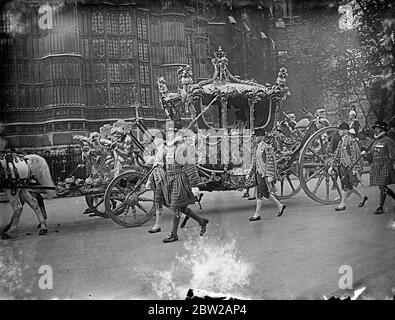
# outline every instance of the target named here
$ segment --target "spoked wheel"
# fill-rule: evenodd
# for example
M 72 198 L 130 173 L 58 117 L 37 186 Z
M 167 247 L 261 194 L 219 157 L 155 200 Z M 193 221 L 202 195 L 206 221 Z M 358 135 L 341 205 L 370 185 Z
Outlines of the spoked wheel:
M 328 170 L 331 164 L 338 141 L 337 134 L 338 129 L 335 127 L 325 127 L 314 133 L 306 142 L 299 156 L 299 178 L 304 192 L 312 199 L 320 203 L 329 205 L 338 203 L 340 202 L 341 192 L 340 181 L 336 178 L 338 177 L 329 175 Z
M 104 218 L 108 218 L 108 216 L 106 212 L 104 201 L 104 194 L 97 194 L 95 195 L 85 195 L 85 199 L 89 209 L 96 215 Z
M 283 200 L 291 198 L 297 194 L 301 189 L 302 188 L 299 179 L 298 165 L 299 164 L 295 163 L 289 169 L 286 173 L 281 176 L 281 179 L 276 182 L 276 196 L 280 199 L 278 200 Z
M 154 197 L 153 190 L 146 188 L 146 175 L 143 173 L 134 171 L 130 171 L 121 174 L 114 178 L 107 187 L 104 198 L 105 206 L 107 214 L 113 221 L 122 226 L 127 228 L 140 226 L 150 220 L 155 213 Z M 139 186 L 135 191 L 134 189 L 139 184 Z

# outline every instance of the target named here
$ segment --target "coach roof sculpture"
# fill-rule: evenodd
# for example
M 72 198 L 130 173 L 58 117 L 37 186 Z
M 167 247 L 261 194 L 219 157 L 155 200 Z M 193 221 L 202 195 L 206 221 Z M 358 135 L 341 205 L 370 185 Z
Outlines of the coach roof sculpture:
M 226 113 L 230 105 L 235 106 L 240 109 L 253 109 L 255 104 L 259 103 L 266 99 L 277 102 L 283 100 L 289 93 L 286 83 L 287 71 L 285 68 L 281 68 L 278 74 L 275 84 L 260 84 L 253 80 L 243 80 L 236 77 L 228 70 L 228 59 L 225 53 L 220 46 L 211 60 L 214 70 L 213 76 L 210 79 L 201 81 L 195 84 L 193 82 L 191 66 L 180 67 L 178 71 L 178 75 L 180 86 L 178 92 L 172 93 L 168 91 L 164 77 L 158 77 L 158 85 L 161 97 L 161 104 L 167 115 L 174 121 L 180 120 L 183 109 L 190 111 L 192 119 L 202 112 L 201 104 L 206 105 L 214 104 L 214 100 L 222 106 L 223 113 Z M 250 110 L 249 115 L 250 126 L 254 125 L 254 112 Z M 271 121 L 273 116 L 272 107 L 266 111 Z M 198 127 L 208 127 L 206 123 L 201 120 Z M 222 116 L 223 119 L 227 118 Z

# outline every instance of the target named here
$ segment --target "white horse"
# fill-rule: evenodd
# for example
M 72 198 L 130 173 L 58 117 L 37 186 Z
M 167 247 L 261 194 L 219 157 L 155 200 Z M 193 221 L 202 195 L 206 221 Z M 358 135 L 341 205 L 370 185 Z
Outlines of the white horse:
M 16 188 L 14 191 L 7 187 L 3 187 L 5 193 L 13 210 L 13 214 L 9 223 L 3 232 L 1 238 L 4 239 L 11 239 L 17 228 L 25 202 L 33 209 L 39 222 L 38 228 L 40 228 L 39 235 L 44 235 L 48 233 L 48 229 L 46 223 L 47 217 L 42 196 L 38 193 L 34 196 L 31 194 L 35 192 L 25 188 Z M 33 176 L 41 186 L 55 187 L 50 172 L 48 165 L 45 159 L 38 155 L 25 155 L 26 162 L 20 157 L 16 155 L 12 155 L 18 160 L 13 162 L 17 170 L 20 179 L 28 179 Z M 47 194 L 50 199 L 55 196 L 55 190 L 46 190 L 42 192 Z M 5 171 L 7 164 L 6 159 L 1 159 L 0 164 Z M 15 175 L 12 164 L 8 163 L 8 164 L 13 179 Z

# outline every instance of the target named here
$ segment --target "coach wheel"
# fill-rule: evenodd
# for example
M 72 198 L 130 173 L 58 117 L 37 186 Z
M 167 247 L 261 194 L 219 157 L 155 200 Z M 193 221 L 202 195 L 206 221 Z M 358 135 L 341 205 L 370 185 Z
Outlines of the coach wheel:
M 340 181 L 337 176 L 333 176 L 329 174 L 328 170 L 332 162 L 335 150 L 338 142 L 336 137 L 338 129 L 335 127 L 325 127 L 314 133 L 306 142 L 300 154 L 299 161 L 299 178 L 304 192 L 313 200 L 326 205 L 331 205 L 339 203 L 341 198 L 341 192 Z
M 87 204 L 89 209 L 96 215 L 104 218 L 108 218 L 108 215 L 106 214 L 104 200 L 104 196 L 103 194 L 99 195 L 87 195 L 85 196 L 85 200 Z
M 154 197 L 153 190 L 146 188 L 146 175 L 143 173 L 134 171 L 130 171 L 121 174 L 113 179 L 107 187 L 104 198 L 105 206 L 107 214 L 113 221 L 122 226 L 127 228 L 140 226 L 150 220 L 155 213 Z
M 276 183 L 276 191 L 275 193 L 279 200 L 283 200 L 291 198 L 297 194 L 301 189 L 301 186 L 298 175 L 298 164 L 294 163 L 281 177 Z

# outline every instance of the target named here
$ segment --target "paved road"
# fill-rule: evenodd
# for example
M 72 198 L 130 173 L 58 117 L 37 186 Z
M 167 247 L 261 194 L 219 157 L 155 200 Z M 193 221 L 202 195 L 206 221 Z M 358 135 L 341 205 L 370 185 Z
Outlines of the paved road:
M 256 299 L 311 299 L 321 299 L 324 295 L 333 294 L 340 295 L 349 292 L 339 289 L 339 266 L 346 265 L 352 266 L 354 287 L 367 286 L 363 298 L 381 298 L 392 297 L 395 286 L 395 227 L 391 227 L 395 216 L 391 201 L 387 200 L 387 213 L 378 217 L 372 214 L 377 204 L 377 191 L 373 188 L 366 190 L 369 199 L 364 209 L 356 208 L 359 200 L 355 198 L 350 199 L 346 212 L 335 213 L 332 206 L 324 206 L 312 201 L 302 192 L 286 202 L 288 208 L 283 217 L 276 217 L 276 209 L 269 202 L 264 206 L 263 220 L 256 222 L 247 221 L 254 209 L 254 202 L 241 198 L 240 192 L 218 192 L 205 195 L 202 212 L 195 206 L 196 211 L 210 220 L 207 233 L 204 237 L 198 237 L 198 225 L 192 221 L 179 234 L 180 241 L 163 245 L 162 240 L 169 232 L 171 225 L 171 216 L 168 210 L 164 217 L 163 232 L 155 234 L 146 233 L 154 221 L 138 228 L 122 229 L 111 220 L 87 216 L 80 213 L 86 208 L 83 197 L 54 199 L 47 202 L 50 234 L 39 238 L 33 211 L 25 208 L 17 240 L 0 241 L 0 298 L 57 299 L 156 299 L 179 298 L 184 299 L 188 288 L 199 288 L 214 292 L 224 292 L 240 297 Z M 51 266 L 53 273 L 53 289 L 43 290 L 39 288 L 39 268 L 43 265 Z M 4 221 L 10 211 L 6 203 L 0 203 L 0 226 Z

